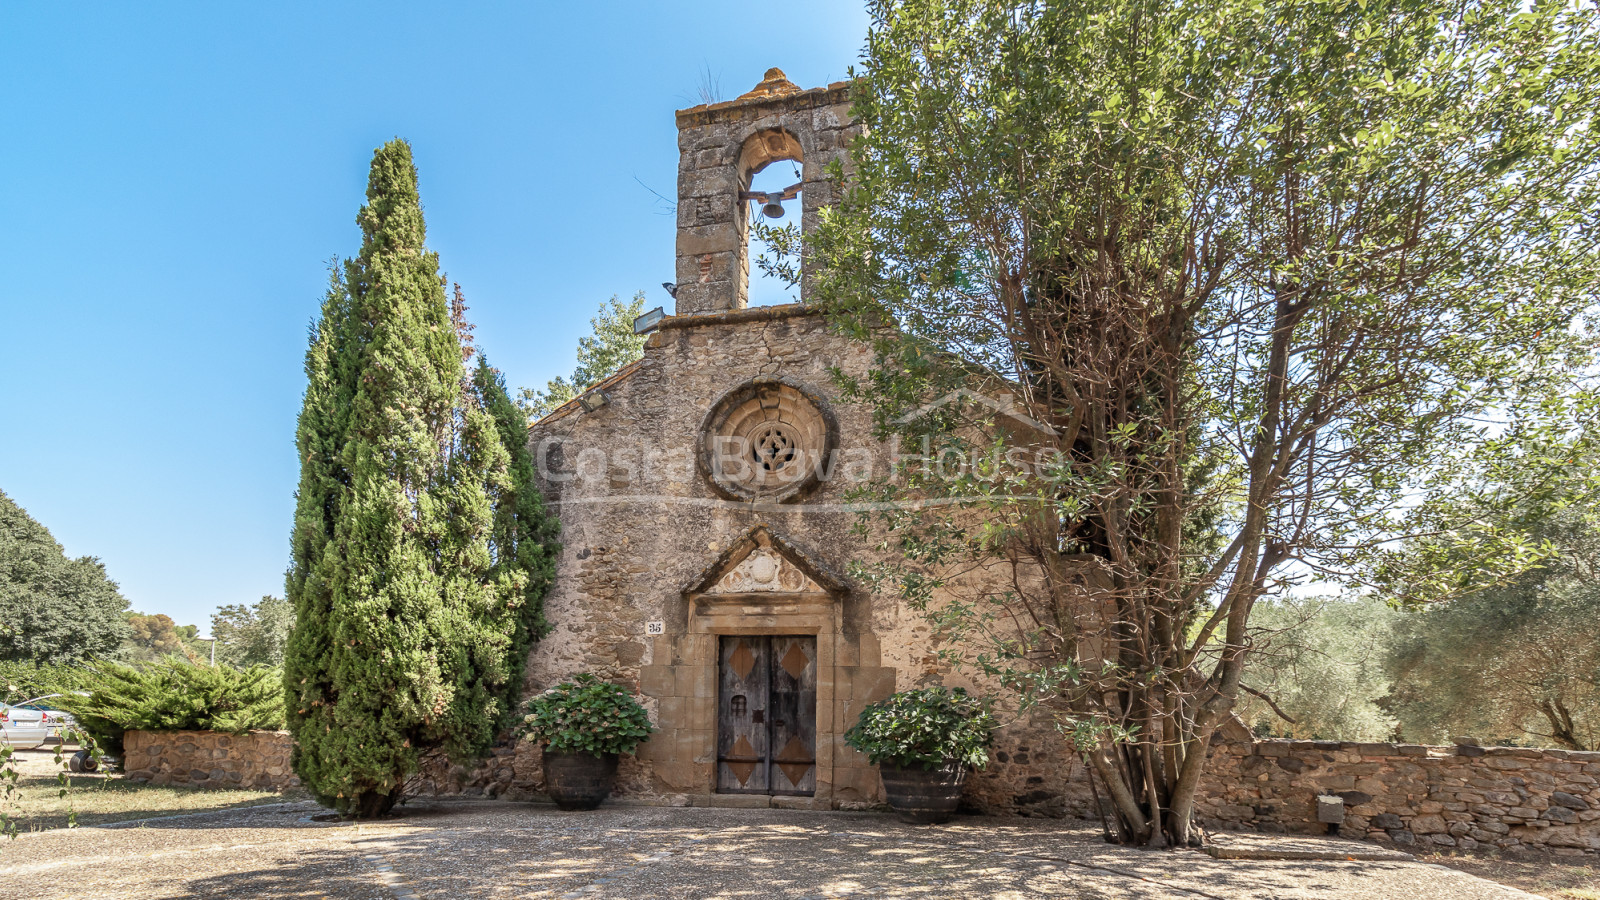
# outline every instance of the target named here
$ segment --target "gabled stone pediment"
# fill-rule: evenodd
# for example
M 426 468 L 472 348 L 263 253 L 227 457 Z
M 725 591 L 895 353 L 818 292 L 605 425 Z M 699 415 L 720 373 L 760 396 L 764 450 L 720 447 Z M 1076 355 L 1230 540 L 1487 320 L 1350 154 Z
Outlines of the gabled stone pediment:
M 742 595 L 768 593 L 809 594 L 838 594 L 847 589 L 845 582 L 786 539 L 762 525 L 756 525 L 742 534 L 709 566 L 698 575 L 683 591 L 686 596 Z

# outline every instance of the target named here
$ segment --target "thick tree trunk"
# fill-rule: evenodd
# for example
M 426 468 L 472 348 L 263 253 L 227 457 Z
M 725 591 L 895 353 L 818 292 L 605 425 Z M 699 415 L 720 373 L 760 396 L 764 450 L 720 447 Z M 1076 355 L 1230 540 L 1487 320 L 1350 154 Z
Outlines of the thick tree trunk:
M 355 818 L 364 819 L 378 818 L 388 814 L 399 800 L 399 791 L 384 793 L 369 791 L 358 795 L 350 806 L 349 811 Z

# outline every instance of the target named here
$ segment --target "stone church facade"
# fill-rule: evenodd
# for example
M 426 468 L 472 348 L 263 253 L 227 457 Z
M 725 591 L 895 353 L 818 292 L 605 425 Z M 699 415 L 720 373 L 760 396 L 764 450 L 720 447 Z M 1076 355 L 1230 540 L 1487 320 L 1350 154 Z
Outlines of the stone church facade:
M 676 310 L 649 333 L 643 358 L 533 425 L 529 436 L 548 498 L 562 523 L 563 554 L 545 607 L 554 631 L 534 649 L 527 674 L 531 692 L 583 671 L 638 689 L 659 730 L 621 769 L 618 793 L 661 803 L 854 808 L 882 800 L 877 770 L 841 739 L 865 705 L 908 687 L 960 681 L 936 665 L 921 618 L 851 582 L 850 564 L 869 559 L 874 537 L 855 533 L 859 518 L 846 496 L 853 485 L 889 473 L 891 449 L 872 438 L 870 409 L 840 400 L 832 371 L 863 375 L 872 363 L 870 348 L 839 335 L 804 301 L 810 273 L 802 273 L 800 304 L 748 308 L 750 186 L 751 175 L 777 160 L 799 164 L 802 227 L 835 198 L 825 170 L 836 160 L 847 166 L 846 145 L 854 131 L 845 83 L 802 91 L 773 69 L 755 89 L 735 100 L 680 111 Z M 998 745 L 997 762 L 968 789 L 974 804 L 986 809 L 1062 814 L 1072 791 L 1073 762 L 1039 758 L 1049 738 L 1040 730 L 1013 726 Z M 537 788 L 536 749 L 521 746 L 502 751 L 515 759 L 505 793 Z

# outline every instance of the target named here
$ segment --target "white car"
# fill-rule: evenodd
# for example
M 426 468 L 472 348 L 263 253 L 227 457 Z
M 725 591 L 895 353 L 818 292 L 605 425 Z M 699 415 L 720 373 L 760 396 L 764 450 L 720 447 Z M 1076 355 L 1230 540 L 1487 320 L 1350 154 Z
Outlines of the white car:
M 51 742 L 62 743 L 66 740 L 75 740 L 75 733 L 77 726 L 76 718 L 68 712 L 57 707 L 53 700 L 66 695 L 58 693 L 38 697 L 15 705 L 19 708 L 41 712 L 43 722 L 51 732 Z M 79 696 L 89 696 L 84 692 L 71 692 Z
M 58 732 L 46 718 L 47 714 L 43 711 L 0 703 L 0 744 L 20 749 L 33 749 L 42 746 L 53 738 L 57 738 Z

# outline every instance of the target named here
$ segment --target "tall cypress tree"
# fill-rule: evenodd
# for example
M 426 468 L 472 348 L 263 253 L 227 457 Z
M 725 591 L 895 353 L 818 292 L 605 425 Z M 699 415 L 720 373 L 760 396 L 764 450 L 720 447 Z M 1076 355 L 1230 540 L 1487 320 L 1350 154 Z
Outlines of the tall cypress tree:
M 519 673 L 533 614 L 525 601 L 532 574 L 497 558 L 495 500 L 515 492 L 509 457 L 496 422 L 467 378 L 435 255 L 425 248 L 425 230 L 410 147 L 398 139 L 375 151 L 365 205 L 357 218 L 365 236 L 360 254 L 333 280 L 306 358 L 308 384 L 297 437 L 302 468 L 287 589 L 297 616 L 284 659 L 289 723 L 296 740 L 295 771 L 321 802 L 352 815 L 381 815 L 392 806 L 423 753 L 436 750 L 463 763 L 487 751 L 514 695 L 513 669 Z
M 542 599 L 551 584 L 560 547 L 556 541 L 560 524 L 546 509 L 535 479 L 535 460 L 526 438 L 526 417 L 507 392 L 502 375 L 480 353 L 472 381 L 478 400 L 494 419 L 502 445 L 509 451 L 509 485 L 496 500 L 492 544 L 495 555 L 495 573 L 503 577 L 521 577 L 520 596 L 511 607 L 511 642 L 506 693 L 501 697 L 507 713 L 514 712 L 519 698 L 523 669 L 529 646 L 549 629 L 543 614 Z

